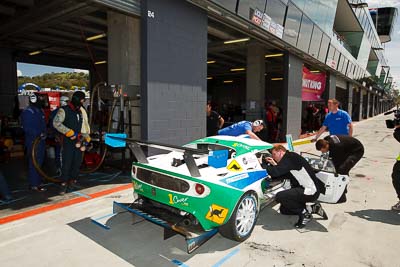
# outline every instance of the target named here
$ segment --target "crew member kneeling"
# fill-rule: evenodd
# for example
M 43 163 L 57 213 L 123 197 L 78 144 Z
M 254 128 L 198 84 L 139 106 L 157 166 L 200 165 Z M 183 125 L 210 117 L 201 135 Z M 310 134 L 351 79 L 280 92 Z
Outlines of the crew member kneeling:
M 304 158 L 297 154 L 286 150 L 286 148 L 281 145 L 277 145 L 272 150 L 272 158 L 269 157 L 265 159 L 270 165 L 264 166 L 267 170 L 269 175 L 274 178 L 284 177 L 290 179 L 291 188 L 277 193 L 276 196 L 276 201 L 281 204 L 280 209 L 280 214 L 291 215 L 298 215 L 299 217 L 298 221 L 295 225 L 296 228 L 303 228 L 312 218 L 312 213 L 315 213 L 326 219 L 328 218 L 325 212 L 319 203 L 315 204 L 308 208 L 306 208 L 306 202 L 315 202 L 318 198 L 320 193 L 325 193 L 325 188 L 323 183 L 316 176 L 312 168 Z

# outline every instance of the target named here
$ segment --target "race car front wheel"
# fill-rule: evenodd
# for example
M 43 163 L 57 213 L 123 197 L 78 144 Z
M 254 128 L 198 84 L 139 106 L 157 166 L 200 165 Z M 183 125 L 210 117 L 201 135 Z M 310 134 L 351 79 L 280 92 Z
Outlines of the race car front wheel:
M 247 239 L 251 234 L 253 230 L 256 223 L 257 215 L 257 200 L 256 196 L 252 193 L 245 193 L 242 197 L 238 203 L 228 222 L 224 225 L 222 225 L 219 229 L 220 234 L 225 237 L 233 240 L 241 242 Z

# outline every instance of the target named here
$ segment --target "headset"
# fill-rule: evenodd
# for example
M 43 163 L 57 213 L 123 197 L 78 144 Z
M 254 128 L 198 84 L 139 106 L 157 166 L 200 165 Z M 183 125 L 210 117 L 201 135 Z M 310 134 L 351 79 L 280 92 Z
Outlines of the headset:
M 253 122 L 254 127 L 255 126 L 259 126 L 264 125 L 264 124 L 263 120 L 257 120 Z

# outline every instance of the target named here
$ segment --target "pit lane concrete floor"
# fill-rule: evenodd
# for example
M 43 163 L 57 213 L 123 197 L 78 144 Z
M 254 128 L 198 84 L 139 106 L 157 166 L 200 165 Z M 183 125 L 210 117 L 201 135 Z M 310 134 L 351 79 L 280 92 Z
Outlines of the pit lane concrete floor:
M 112 213 L 112 201 L 127 202 L 131 201 L 131 190 L 126 190 L 63 208 L 5 224 L 0 226 L 0 265 L 5 267 L 18 266 L 175 266 L 346 266 L 399 266 L 400 214 L 390 211 L 390 208 L 397 200 L 391 184 L 391 169 L 400 146 L 392 136 L 393 130 L 385 129 L 384 116 L 380 116 L 355 124 L 355 136 L 361 140 L 365 147 L 365 156 L 352 171 L 347 203 L 341 204 L 322 204 L 329 216 L 329 220 L 324 221 L 317 218 L 308 224 L 306 229 L 301 232 L 292 228 L 297 219 L 295 216 L 282 216 L 277 211 L 277 206 L 265 208 L 261 213 L 251 237 L 241 244 L 225 239 L 218 234 L 190 255 L 186 254 L 183 237 L 175 236 L 167 240 L 162 240 L 162 229 L 146 221 L 133 224 L 131 216 L 125 212 L 109 219 L 110 230 L 106 230 L 90 222 L 90 218 L 97 218 Z M 315 152 L 312 144 L 296 147 L 296 150 Z

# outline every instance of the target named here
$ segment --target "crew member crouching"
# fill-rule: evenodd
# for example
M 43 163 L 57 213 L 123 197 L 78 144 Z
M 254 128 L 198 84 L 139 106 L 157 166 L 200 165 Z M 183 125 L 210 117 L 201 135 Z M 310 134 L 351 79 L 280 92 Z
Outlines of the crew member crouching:
M 281 204 L 280 209 L 280 213 L 286 215 L 298 215 L 299 217 L 298 221 L 295 225 L 296 228 L 303 228 L 312 218 L 312 213 L 315 213 L 326 219 L 328 218 L 325 212 L 319 203 L 314 204 L 307 209 L 305 204 L 308 202 L 315 202 L 321 193 L 325 193 L 325 188 L 323 183 L 316 176 L 312 168 L 304 158 L 293 152 L 287 151 L 285 147 L 281 145 L 276 145 L 272 150 L 272 158 L 268 157 L 265 159 L 270 165 L 262 164 L 267 170 L 269 175 L 273 178 L 279 178 L 284 177 L 290 180 L 291 188 L 277 193 L 275 200 Z

